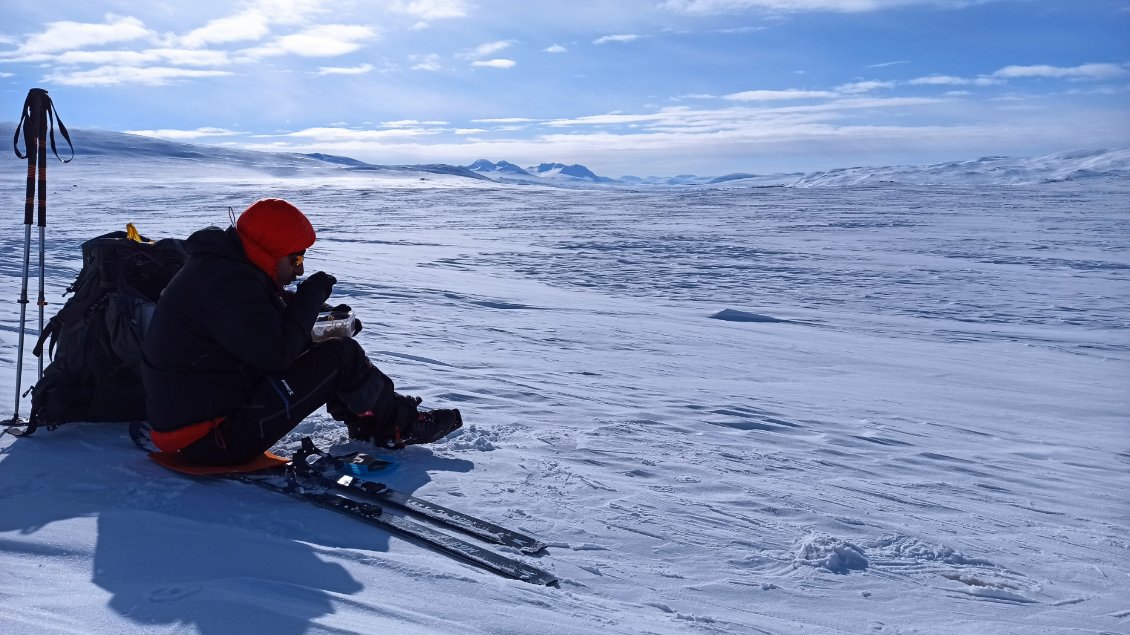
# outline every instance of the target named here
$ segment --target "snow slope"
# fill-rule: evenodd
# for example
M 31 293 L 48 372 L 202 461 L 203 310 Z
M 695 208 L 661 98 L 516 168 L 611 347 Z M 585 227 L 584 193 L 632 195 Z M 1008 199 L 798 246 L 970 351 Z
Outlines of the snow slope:
M 393 486 L 537 535 L 552 544 L 547 555 L 528 560 L 561 576 L 560 590 L 500 579 L 342 517 L 242 484 L 170 475 L 132 447 L 121 425 L 74 424 L 25 439 L 0 438 L 0 633 L 531 633 L 938 633 L 1125 632 L 1130 629 L 1130 393 L 1130 218 L 1125 180 L 1113 178 L 1013 187 L 1005 185 L 786 188 L 572 189 L 498 184 L 438 173 L 350 171 L 323 161 L 279 174 L 181 157 L 80 156 L 72 164 L 51 166 L 47 292 L 54 309 L 78 267 L 81 240 L 134 222 L 148 237 L 184 236 L 263 196 L 285 196 L 309 213 L 320 235 L 306 262 L 339 277 L 334 297 L 352 305 L 367 325 L 358 338 L 401 391 L 463 410 L 467 427 L 442 443 L 387 454 L 398 463 L 385 477 Z M 0 179 L 11 213 L 0 243 L 0 279 L 15 299 L 22 256 L 23 166 L 12 159 Z M 0 310 L 0 396 L 14 394 L 18 309 L 13 301 Z M 286 453 L 305 433 L 327 447 L 345 441 L 341 430 L 320 412 L 277 448 Z

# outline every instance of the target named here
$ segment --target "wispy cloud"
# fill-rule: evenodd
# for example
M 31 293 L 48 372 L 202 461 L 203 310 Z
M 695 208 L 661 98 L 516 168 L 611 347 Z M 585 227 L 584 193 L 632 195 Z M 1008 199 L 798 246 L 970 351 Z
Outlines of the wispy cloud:
M 912 79 L 907 82 L 911 85 L 926 85 L 949 86 L 958 86 L 972 84 L 974 80 L 959 77 L 944 75 L 931 75 Z
M 640 39 L 641 35 L 631 34 L 618 34 L 616 35 L 607 35 L 593 40 L 593 45 L 601 45 L 609 43 L 626 43 L 635 41 Z
M 131 134 L 175 140 L 193 140 L 206 138 L 238 135 L 238 132 L 222 128 L 208 127 L 203 127 L 191 130 L 166 129 L 144 130 L 125 130 L 124 132 Z
M 663 9 L 678 13 L 697 15 L 712 15 L 740 13 L 756 10 L 785 13 L 814 12 L 837 12 L 846 13 L 874 11 L 923 4 L 956 8 L 993 1 L 995 0 L 664 0 L 659 6 Z
M 372 64 L 365 63 L 357 66 L 343 67 L 320 67 L 317 72 L 318 75 L 357 75 L 370 73 L 374 68 Z
M 1077 80 L 1102 80 L 1125 76 L 1128 72 L 1126 67 L 1109 63 L 1092 63 L 1071 67 L 1058 67 L 1047 65 L 1040 65 L 1022 66 L 1016 65 L 1004 67 L 993 73 L 993 77 L 1010 79 L 1023 78 L 1047 78 Z
M 148 49 L 140 51 L 113 50 L 91 51 L 68 51 L 55 56 L 55 62 L 64 65 L 103 65 L 136 66 L 165 63 L 188 66 L 224 66 L 229 64 L 230 60 L 226 52 L 210 50 L 170 49 Z
M 391 3 L 391 9 L 396 12 L 412 16 L 424 20 L 430 20 L 460 18 L 466 16 L 468 12 L 468 3 L 464 0 L 397 0 Z
M 371 27 L 355 25 L 320 25 L 298 33 L 282 36 L 263 46 L 241 51 L 242 55 L 253 60 L 268 57 L 287 55 L 295 55 L 303 57 L 330 57 L 344 55 L 360 49 L 363 43 L 375 38 L 376 34 Z
M 514 43 L 512 40 L 504 40 L 485 43 L 461 52 L 456 55 L 457 58 L 467 60 L 475 60 L 485 58 L 508 48 Z
M 556 43 L 542 50 L 546 53 L 557 54 L 566 53 L 568 52 L 567 48 Z
M 31 55 L 53 53 L 141 39 L 156 39 L 157 33 L 144 26 L 140 19 L 120 16 L 110 14 L 106 16 L 106 22 L 101 24 L 66 21 L 48 23 L 44 31 L 29 36 L 16 52 L 16 55 Z
M 880 89 L 891 89 L 896 86 L 896 82 L 892 81 L 878 81 L 871 80 L 867 81 L 860 81 L 844 84 L 835 88 L 837 92 L 851 94 L 860 94 L 869 92 Z
M 493 118 L 473 119 L 472 123 L 493 123 L 504 124 L 527 123 L 533 123 L 543 120 L 521 117 L 509 117 L 505 118 Z
M 752 90 L 724 95 L 722 99 L 733 101 L 775 101 L 828 98 L 836 97 L 837 93 L 830 91 L 820 91 L 787 89 L 785 90 Z
M 438 128 L 398 127 L 375 130 L 360 130 L 342 127 L 314 127 L 286 134 L 285 137 L 308 139 L 320 144 L 353 143 L 359 143 L 426 136 L 438 134 L 444 131 Z
M 448 125 L 449 122 L 439 120 L 427 121 L 422 121 L 411 119 L 404 120 L 398 120 L 381 122 L 381 125 L 390 128 L 412 128 L 422 126 L 441 126 Z
M 55 82 L 62 85 L 92 87 L 134 84 L 160 86 L 179 80 L 226 76 L 233 74 L 229 71 L 211 70 L 202 70 L 155 66 L 149 67 L 121 66 L 102 66 L 94 69 L 81 71 L 57 71 L 46 76 L 45 82 Z
M 883 68 L 901 65 L 910 64 L 909 60 L 898 60 L 894 61 L 884 62 L 873 64 L 868 65 L 867 68 Z
M 220 44 L 245 41 L 257 41 L 268 35 L 270 31 L 270 18 L 261 10 L 249 9 L 233 15 L 211 20 L 204 26 L 193 30 L 177 39 L 181 45 L 191 48 L 198 48 L 213 44 Z
M 472 62 L 471 66 L 478 68 L 485 68 L 508 69 L 517 65 L 516 61 L 508 59 L 493 59 L 489 60 L 479 60 Z
M 443 69 L 441 58 L 438 54 L 427 54 L 423 55 L 410 55 L 408 59 L 411 65 L 411 69 L 423 71 L 436 72 Z

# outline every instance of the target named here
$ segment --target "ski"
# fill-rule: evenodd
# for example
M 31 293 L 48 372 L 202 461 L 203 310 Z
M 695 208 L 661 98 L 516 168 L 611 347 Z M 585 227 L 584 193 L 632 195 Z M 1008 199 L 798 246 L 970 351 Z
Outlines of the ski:
M 536 554 L 547 548 L 545 543 L 535 538 L 470 515 L 409 495 L 390 489 L 382 484 L 364 481 L 345 475 L 337 481 L 336 485 L 351 491 L 361 491 L 377 500 L 382 501 L 405 511 L 477 537 L 491 543 L 515 548 L 526 554 Z
M 321 483 L 303 484 L 301 476 L 296 476 L 293 463 L 286 468 L 286 473 L 280 475 L 279 471 L 230 475 L 237 480 L 290 496 L 351 517 L 394 533 L 434 550 L 478 566 L 501 576 L 539 585 L 557 586 L 557 579 L 553 574 L 463 540 L 406 517 L 385 514 L 383 508 L 375 503 L 356 500 L 337 492 Z M 275 481 L 280 477 L 284 479 L 285 485 Z
M 320 450 L 304 439 L 302 448 L 293 459 L 300 476 L 311 476 L 324 485 L 362 498 L 369 501 L 389 505 L 430 521 L 465 533 L 490 543 L 515 548 L 526 554 L 535 554 L 545 549 L 547 544 L 535 538 L 490 522 L 390 488 L 384 484 L 340 474 L 348 457 L 335 457 Z

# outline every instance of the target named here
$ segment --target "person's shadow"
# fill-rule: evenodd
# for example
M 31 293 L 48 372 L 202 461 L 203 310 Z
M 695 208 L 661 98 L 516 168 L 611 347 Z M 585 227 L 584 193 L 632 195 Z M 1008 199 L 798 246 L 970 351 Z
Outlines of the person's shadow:
M 315 619 L 334 612 L 333 596 L 360 593 L 364 588 L 342 565 L 322 559 L 318 553 L 342 550 L 359 552 L 388 551 L 388 535 L 383 530 L 285 496 L 226 479 L 185 477 L 161 468 L 132 446 L 122 424 L 71 424 L 52 431 L 41 430 L 29 439 L 0 438 L 0 491 L 4 492 L 0 532 L 15 531 L 27 538 L 28 544 L 18 548 L 33 551 L 52 548 L 36 544 L 35 534 L 51 523 L 96 516 L 97 530 L 91 581 L 112 595 L 107 605 L 127 619 L 142 626 L 176 624 L 189 625 L 201 633 L 268 632 L 284 635 L 305 633 Z M 407 492 L 429 481 L 426 469 L 470 470 L 470 461 L 443 459 L 420 447 L 396 468 L 396 487 Z M 366 557 L 355 552 L 349 559 L 364 563 Z M 63 534 L 67 539 L 82 543 L 83 536 Z M 58 593 L 83 593 L 78 589 L 59 589 Z

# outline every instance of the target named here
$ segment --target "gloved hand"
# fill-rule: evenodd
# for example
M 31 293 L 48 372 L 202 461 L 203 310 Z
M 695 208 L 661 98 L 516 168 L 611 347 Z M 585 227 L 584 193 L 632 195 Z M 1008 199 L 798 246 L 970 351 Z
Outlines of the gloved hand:
M 352 312 L 352 308 L 348 305 L 343 303 L 344 304 L 339 304 L 331 308 L 327 305 L 323 308 L 323 312 L 329 311 L 335 314 L 340 314 L 345 315 Z M 354 316 L 352 323 L 352 335 L 358 334 L 362 329 L 362 321 Z
M 322 302 L 329 297 L 332 292 L 332 289 L 337 280 L 333 276 L 322 271 L 318 271 L 310 276 L 298 286 L 298 294 L 308 294 L 310 293 L 319 294 Z

